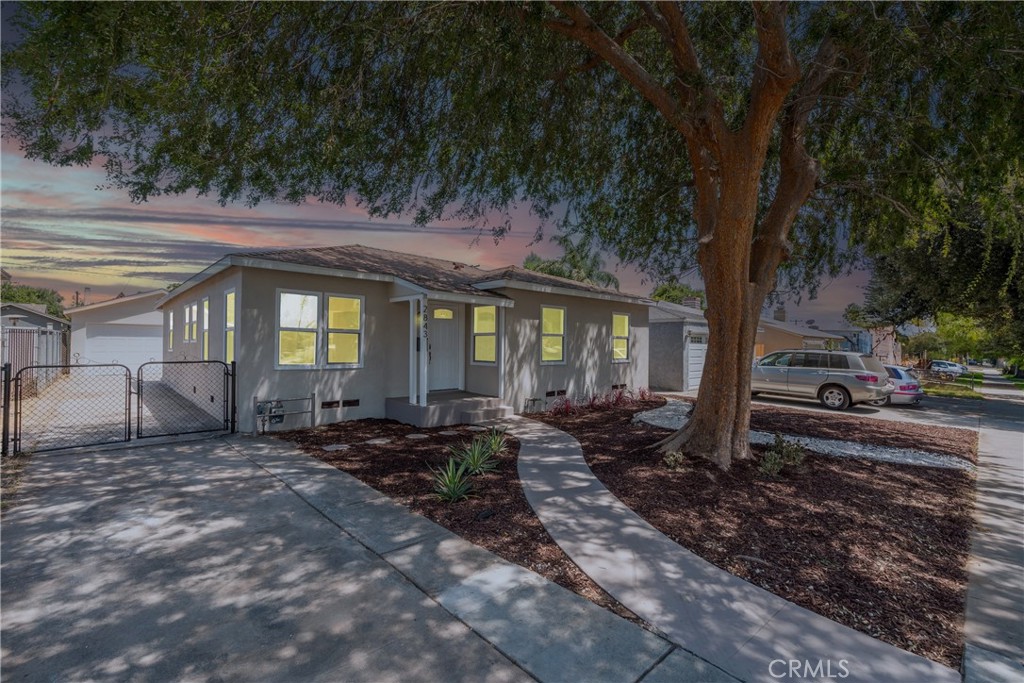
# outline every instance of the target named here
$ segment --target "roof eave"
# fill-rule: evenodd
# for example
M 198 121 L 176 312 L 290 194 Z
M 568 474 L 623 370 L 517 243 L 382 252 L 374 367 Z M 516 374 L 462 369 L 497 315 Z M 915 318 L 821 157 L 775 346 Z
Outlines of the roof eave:
M 485 291 L 493 289 L 515 289 L 545 293 L 579 297 L 640 305 L 652 305 L 652 301 L 648 299 L 619 294 L 597 292 L 550 285 L 545 285 L 508 279 L 501 279 L 472 284 L 472 286 Z

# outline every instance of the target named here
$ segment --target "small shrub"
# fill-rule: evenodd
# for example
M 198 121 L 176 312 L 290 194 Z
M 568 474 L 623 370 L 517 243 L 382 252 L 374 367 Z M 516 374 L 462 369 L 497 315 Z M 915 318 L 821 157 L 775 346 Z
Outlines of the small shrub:
M 450 447 L 449 450 L 452 454 L 465 468 L 469 475 L 476 475 L 495 470 L 498 463 L 493 459 L 494 454 L 488 442 L 488 436 L 474 438 L 470 443 Z
M 774 443 L 763 453 L 758 466 L 760 471 L 768 476 L 775 477 L 787 466 L 798 466 L 803 462 L 806 456 L 805 450 L 798 443 L 786 441 L 781 434 L 776 433 Z
M 430 468 L 433 475 L 435 493 L 443 502 L 452 503 L 469 497 L 472 487 L 467 469 L 464 463 L 460 463 L 454 458 L 449 458 L 445 465 L 436 469 L 432 467 Z
M 587 407 L 592 410 L 600 410 L 608 408 L 608 401 L 606 396 L 601 394 L 593 394 L 588 400 Z
M 480 437 L 486 444 L 491 454 L 495 456 L 503 454 L 507 449 L 507 438 L 505 435 L 505 429 L 490 428 L 492 429 L 483 436 Z
M 685 464 L 685 458 L 683 454 L 677 451 L 678 452 L 671 452 L 666 454 L 663 459 L 664 464 L 671 470 L 679 470 L 683 468 Z
M 563 396 L 557 398 L 551 405 L 549 409 L 550 414 L 558 416 L 568 416 L 578 412 L 578 407 L 571 397 L 567 396 Z
M 655 396 L 654 392 L 650 389 L 646 387 L 639 388 L 637 391 L 636 397 L 638 401 L 648 401 L 653 400 Z
M 781 472 L 785 464 L 781 454 L 773 450 L 767 450 L 761 457 L 758 466 L 759 471 L 769 477 L 777 477 Z
M 634 401 L 632 393 L 625 389 L 616 389 L 609 393 L 608 400 L 609 405 L 616 407 L 633 405 Z

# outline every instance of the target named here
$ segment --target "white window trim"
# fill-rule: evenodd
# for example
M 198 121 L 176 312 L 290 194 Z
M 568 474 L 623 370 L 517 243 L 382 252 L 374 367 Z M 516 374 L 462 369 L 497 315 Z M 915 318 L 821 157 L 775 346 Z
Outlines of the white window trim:
M 199 326 L 200 356 L 203 361 L 209 360 L 209 297 L 203 297 L 200 301 L 199 311 L 202 317 Z
M 567 339 L 568 323 L 567 308 L 564 306 L 541 305 L 538 330 L 539 336 L 539 353 L 541 365 L 547 366 L 566 365 L 568 356 Z M 544 334 L 543 329 L 543 315 L 545 309 L 557 309 L 562 311 L 563 331 L 561 335 Z M 547 361 L 543 359 L 543 340 L 545 336 L 560 336 L 562 339 L 562 359 L 558 361 Z
M 365 296 L 332 292 L 326 292 L 323 294 L 320 324 L 323 328 L 323 368 L 328 369 L 353 369 L 362 368 L 364 364 L 365 346 L 365 319 L 366 313 Z M 331 297 L 338 298 L 358 299 L 360 303 L 360 309 L 359 330 L 354 330 L 328 327 L 329 323 L 329 301 Z M 358 361 L 354 363 L 328 363 L 329 337 L 330 332 L 345 333 L 355 333 L 358 337 Z
M 223 346 L 224 353 L 223 357 L 225 361 L 231 363 L 228 360 L 228 331 L 233 331 L 234 333 L 232 340 L 231 356 L 233 360 L 237 360 L 237 343 L 238 313 L 237 309 L 238 297 L 234 288 L 224 291 L 224 327 Z M 234 305 L 233 318 L 234 322 L 230 328 L 228 325 L 228 305 L 229 297 L 233 297 L 234 301 Z
M 174 347 L 174 310 L 170 309 L 168 312 L 168 335 L 166 340 L 167 344 L 166 348 L 169 351 L 173 351 Z
M 274 366 L 276 370 L 304 370 L 317 369 L 321 367 L 322 358 L 321 347 L 324 343 L 323 338 L 323 294 L 319 292 L 279 288 L 275 292 L 274 337 Z M 300 328 L 283 328 L 280 324 L 280 306 L 282 294 L 294 294 L 317 297 L 317 304 L 316 308 L 318 317 L 316 326 L 312 329 Z M 314 332 L 316 336 L 314 347 L 314 363 L 301 365 L 285 364 L 280 363 L 280 331 Z
M 493 304 L 478 304 L 472 306 L 470 312 L 470 328 L 471 332 L 470 365 L 472 366 L 491 367 L 492 368 L 497 366 L 500 357 L 499 340 L 499 318 L 498 313 L 499 307 Z M 495 333 L 475 333 L 475 308 L 490 307 L 495 308 Z M 476 341 L 477 336 L 493 336 L 495 339 L 495 361 L 478 361 L 475 359 Z
M 629 313 L 612 311 L 612 315 L 611 346 L 612 364 L 628 364 L 632 362 L 631 345 L 630 344 L 632 333 L 631 317 Z M 614 319 L 616 315 L 621 316 L 625 316 L 627 321 L 627 333 L 625 337 L 615 335 L 614 324 Z M 616 359 L 614 355 L 614 343 L 616 339 L 626 339 L 626 349 L 627 355 L 625 359 Z

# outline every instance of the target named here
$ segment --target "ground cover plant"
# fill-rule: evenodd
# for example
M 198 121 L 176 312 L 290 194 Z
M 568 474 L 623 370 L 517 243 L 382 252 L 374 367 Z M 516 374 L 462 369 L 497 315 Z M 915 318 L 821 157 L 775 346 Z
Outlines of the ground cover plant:
M 597 477 L 621 500 L 659 530 L 705 559 L 792 602 L 892 644 L 955 668 L 959 666 L 963 643 L 962 631 L 973 502 L 973 475 L 956 470 L 906 466 L 844 458 L 832 458 L 811 453 L 771 477 L 760 470 L 761 457 L 770 447 L 755 447 L 755 460 L 739 462 L 727 473 L 706 461 L 692 458 L 678 459 L 668 466 L 662 454 L 648 448 L 671 431 L 633 422 L 634 413 L 652 406 L 645 405 L 578 411 L 571 415 L 539 414 L 533 416 L 569 433 L 581 442 L 587 461 Z M 753 429 L 919 448 L 975 459 L 977 437 L 974 432 L 802 411 L 755 405 L 751 420 Z

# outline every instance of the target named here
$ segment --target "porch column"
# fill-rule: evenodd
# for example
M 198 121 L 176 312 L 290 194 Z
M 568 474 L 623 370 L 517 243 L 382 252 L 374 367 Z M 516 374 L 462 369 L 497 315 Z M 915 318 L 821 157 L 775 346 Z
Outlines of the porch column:
M 417 337 L 416 314 L 416 300 L 412 299 L 408 300 L 409 308 L 409 353 L 408 357 L 409 365 L 409 371 L 408 402 L 414 406 L 417 401 L 417 354 L 416 343 Z
M 427 300 L 424 295 L 419 298 L 419 309 L 420 313 L 419 318 L 419 371 L 419 406 L 427 406 L 428 380 L 428 365 L 429 361 L 428 352 L 428 328 L 426 316 L 427 314 Z
M 506 344 L 505 321 L 505 307 L 497 306 L 497 335 L 498 347 L 496 356 L 498 367 L 498 398 L 503 400 L 505 397 L 505 352 Z

